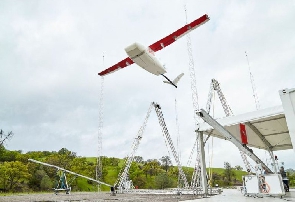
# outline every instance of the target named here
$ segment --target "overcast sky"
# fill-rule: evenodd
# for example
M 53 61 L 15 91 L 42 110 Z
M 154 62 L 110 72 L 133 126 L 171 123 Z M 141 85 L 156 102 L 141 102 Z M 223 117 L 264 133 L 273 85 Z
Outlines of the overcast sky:
M 253 75 L 261 109 L 282 104 L 278 92 L 281 88 L 295 88 L 295 22 L 295 0 L 277 1 L 268 0 L 258 1 L 203 1 L 137 0 L 121 1 L 117 0 L 101 1 L 31 1 L 20 1 L 1 0 L 0 5 L 0 128 L 7 132 L 12 130 L 15 135 L 5 146 L 11 150 L 33 151 L 40 150 L 56 151 L 64 147 L 75 152 L 80 156 L 96 156 L 98 131 L 101 78 L 97 73 L 125 58 L 126 54 L 124 48 L 135 42 L 148 46 L 186 24 L 184 4 L 186 4 L 188 22 L 192 21 L 207 13 L 211 20 L 190 33 L 191 38 L 200 108 L 205 108 L 210 81 L 213 77 L 218 80 L 229 104 L 235 114 L 239 114 L 256 110 L 245 51 L 247 51 L 251 71 Z M 193 114 L 186 37 L 184 37 L 156 54 L 167 70 L 167 76 L 173 78 L 182 72 L 186 73 L 176 89 L 162 82 L 163 78 L 152 75 L 134 64 L 104 78 L 103 121 L 103 155 L 122 158 L 131 152 L 131 145 L 143 122 L 151 102 L 155 101 L 161 105 L 168 128 L 175 144 L 177 134 L 175 104 L 176 99 L 179 124 L 181 159 L 185 166 L 195 139 Z M 145 159 L 158 158 L 168 154 L 155 112 L 152 112 L 137 153 Z M 206 154 L 213 152 L 213 167 L 223 167 L 223 162 L 227 161 L 234 165 L 244 165 L 238 151 L 231 143 L 215 138 L 206 149 Z M 294 150 L 275 152 L 287 167 L 295 167 Z M 225 116 L 217 97 L 214 103 L 214 116 L 219 118 Z M 257 151 L 262 160 L 269 156 L 263 151 Z

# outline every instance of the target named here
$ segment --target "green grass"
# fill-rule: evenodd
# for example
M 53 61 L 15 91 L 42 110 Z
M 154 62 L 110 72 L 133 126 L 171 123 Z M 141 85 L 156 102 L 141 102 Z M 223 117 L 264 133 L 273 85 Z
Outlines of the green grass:
M 105 182 L 112 185 L 115 183 L 118 177 L 118 173 L 116 169 L 116 167 L 111 166 L 107 166 L 106 168 L 108 172 L 108 173 L 105 178 Z
M 92 184 L 89 184 L 87 181 L 87 179 L 81 178 L 77 178 L 77 189 L 80 191 L 95 191 L 97 190 L 95 186 L 96 186 L 96 183 Z
M 224 172 L 224 168 L 210 168 L 212 171 L 213 172 L 218 174 L 222 174 Z M 207 170 L 208 173 L 209 169 L 209 168 L 205 169 Z
M 245 171 L 235 170 L 233 170 L 235 174 L 236 179 L 240 181 L 242 181 L 242 176 L 249 174 Z M 220 175 L 223 175 L 225 169 L 223 168 L 211 168 L 213 173 L 216 173 Z M 206 169 L 208 173 L 209 169 L 209 168 Z
M 237 179 L 241 181 L 242 181 L 242 176 L 244 176 L 248 174 L 246 171 L 241 171 L 235 170 L 236 178 Z
M 95 164 L 97 162 L 97 158 L 95 157 L 86 157 L 86 160 Z

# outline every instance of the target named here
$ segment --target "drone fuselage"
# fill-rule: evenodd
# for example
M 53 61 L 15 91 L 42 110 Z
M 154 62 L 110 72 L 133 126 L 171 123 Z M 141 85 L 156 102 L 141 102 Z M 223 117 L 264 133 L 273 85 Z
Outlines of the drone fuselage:
M 125 48 L 125 50 L 127 54 L 132 60 L 135 63 L 147 71 L 153 74 L 158 76 L 159 75 L 166 73 L 166 71 L 162 64 L 159 61 L 154 55 L 154 52 L 149 48 L 147 48 L 142 45 L 138 43 L 134 43 L 129 46 Z

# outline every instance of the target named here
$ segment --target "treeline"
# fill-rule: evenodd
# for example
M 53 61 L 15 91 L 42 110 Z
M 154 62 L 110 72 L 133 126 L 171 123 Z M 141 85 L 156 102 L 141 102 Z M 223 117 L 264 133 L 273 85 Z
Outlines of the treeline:
M 63 148 L 58 151 L 31 151 L 23 154 L 22 151 L 10 151 L 1 146 L 0 149 L 0 191 L 11 192 L 47 191 L 52 190 L 53 187 L 56 187 L 60 173 L 57 172 L 57 169 L 29 161 L 27 159 L 33 159 L 69 170 L 95 179 L 96 177 L 96 158 L 88 158 L 76 156 L 76 153 Z M 129 178 L 134 182 L 133 184 L 138 188 L 158 188 L 177 187 L 177 182 L 178 170 L 172 166 L 171 162 L 169 157 L 163 157 L 159 160 L 155 159 L 151 159 L 144 161 L 142 157 L 136 156 L 130 168 L 130 174 Z M 120 172 L 124 167 L 124 163 L 125 159 L 121 159 L 112 157 L 109 158 L 104 156 L 101 159 L 103 167 L 100 180 L 113 185 L 116 181 Z M 97 184 L 82 178 L 76 178 L 70 174 L 67 174 L 67 178 L 73 191 L 93 191 L 97 190 Z M 102 190 L 109 190 L 109 187 L 102 186 Z
M 57 185 L 59 178 L 59 174 L 55 168 L 50 167 L 28 161 L 30 158 L 60 167 L 95 179 L 96 177 L 96 158 L 77 157 L 76 153 L 63 148 L 58 151 L 33 151 L 25 153 L 21 151 L 10 151 L 1 146 L 0 149 L 0 190 L 8 192 L 48 191 Z M 164 156 L 159 159 L 149 159 L 145 161 L 142 157 L 136 156 L 130 168 L 129 177 L 133 182 L 133 184 L 136 188 L 161 189 L 173 187 L 177 187 L 178 181 L 178 168 L 172 165 L 170 158 L 168 156 Z M 228 186 L 237 184 L 241 184 L 241 178 L 246 172 L 240 171 L 241 167 L 237 166 L 233 169 L 229 163 L 225 163 L 225 169 L 219 168 L 213 169 L 210 183 L 214 186 L 216 183 L 220 186 Z M 121 159 L 113 157 L 107 157 L 103 156 L 101 159 L 103 167 L 100 180 L 112 185 L 116 182 L 118 175 L 124 168 L 124 161 L 127 159 Z M 67 178 L 73 191 L 93 191 L 97 190 L 97 184 L 93 182 L 67 174 Z M 183 169 L 187 177 L 189 183 L 193 172 L 193 168 L 184 167 Z M 102 190 L 109 190 L 109 187 L 102 186 Z
M 11 151 L 7 150 L 2 146 L 0 149 L 0 190 L 8 192 L 41 191 L 45 191 L 52 190 L 53 187 L 55 187 L 59 177 L 56 169 L 51 167 L 46 166 L 28 161 L 29 158 L 37 160 L 61 167 L 83 175 L 95 178 L 95 164 L 82 157 L 77 157 L 76 153 L 63 148 L 57 152 L 43 151 L 34 151 L 23 154 L 22 151 Z M 75 190 L 80 190 L 79 184 L 77 180 L 74 180 L 71 187 Z

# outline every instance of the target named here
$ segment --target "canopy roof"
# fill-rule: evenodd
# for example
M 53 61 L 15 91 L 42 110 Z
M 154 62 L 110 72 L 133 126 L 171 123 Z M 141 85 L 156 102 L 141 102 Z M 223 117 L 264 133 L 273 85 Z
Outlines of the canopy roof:
M 241 141 L 239 124 L 242 123 L 246 125 L 246 131 L 248 142 L 248 146 L 263 149 L 270 149 L 274 151 L 281 150 L 291 149 L 293 148 L 289 132 L 287 125 L 284 111 L 283 106 L 279 106 L 273 107 L 234 116 L 217 119 L 218 122 L 223 126 L 232 134 Z M 199 124 L 199 131 L 203 131 L 205 134 L 220 138 L 225 139 L 220 133 L 215 130 L 208 124 L 204 122 Z

